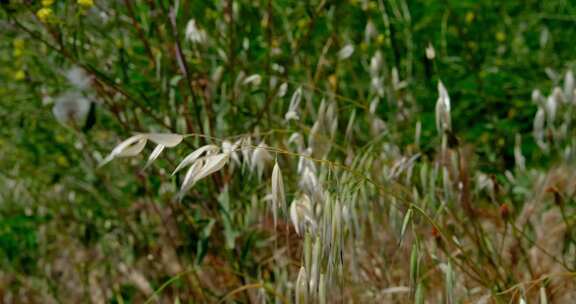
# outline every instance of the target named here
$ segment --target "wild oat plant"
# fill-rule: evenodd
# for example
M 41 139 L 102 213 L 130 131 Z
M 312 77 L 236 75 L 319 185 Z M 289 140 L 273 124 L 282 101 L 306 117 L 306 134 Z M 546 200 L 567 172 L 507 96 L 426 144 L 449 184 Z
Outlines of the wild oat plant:
M 0 69 L 1 160 L 0 297 L 5 303 L 576 303 L 575 135 L 576 95 L 572 61 L 576 6 L 565 1 L 527 2 L 408 1 L 402 0 L 311 1 L 241 0 L 195 1 L 1 0 L 2 49 Z

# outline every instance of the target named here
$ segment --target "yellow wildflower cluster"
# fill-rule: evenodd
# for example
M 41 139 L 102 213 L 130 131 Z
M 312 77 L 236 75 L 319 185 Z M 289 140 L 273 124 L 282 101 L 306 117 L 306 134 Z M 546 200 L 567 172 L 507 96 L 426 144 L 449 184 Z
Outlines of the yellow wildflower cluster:
M 16 68 L 14 74 L 14 79 L 18 81 L 23 80 L 25 79 L 26 75 L 22 67 L 23 66 L 22 59 L 22 58 L 24 54 L 25 42 L 23 39 L 19 38 L 15 38 L 13 41 L 13 52 L 14 60 Z
M 42 0 L 41 3 L 42 4 L 42 8 L 37 11 L 36 15 L 41 22 L 44 23 L 48 23 L 53 20 L 52 19 L 53 15 L 53 11 L 51 7 L 54 3 L 56 1 L 52 0 Z
M 496 36 L 496 40 L 499 42 L 505 42 L 506 40 L 506 34 L 504 32 L 500 31 L 498 32 L 497 32 L 495 36 Z
M 43 23 L 48 23 L 51 21 L 53 14 L 53 10 L 49 7 L 44 7 L 39 10 L 38 10 L 36 14 L 39 20 Z
M 465 19 L 466 23 L 470 24 L 474 21 L 475 17 L 475 16 L 474 12 L 469 12 L 465 15 Z
M 89 9 L 94 6 L 94 1 L 92 0 L 78 0 L 78 5 L 84 9 Z
M 24 52 L 25 41 L 23 39 L 19 38 L 15 38 L 13 41 L 13 54 L 16 59 L 21 58 Z
M 26 77 L 26 75 L 24 71 L 20 69 L 18 70 L 16 70 L 14 75 L 14 79 L 18 81 L 24 80 Z

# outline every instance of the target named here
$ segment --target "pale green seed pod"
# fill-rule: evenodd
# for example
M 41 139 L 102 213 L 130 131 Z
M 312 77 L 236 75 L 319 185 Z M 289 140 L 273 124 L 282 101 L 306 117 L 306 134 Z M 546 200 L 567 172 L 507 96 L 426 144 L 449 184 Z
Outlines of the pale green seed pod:
M 310 274 L 310 286 L 311 294 L 315 295 L 318 288 L 318 277 L 320 268 L 321 254 L 321 241 L 319 237 L 316 237 L 316 239 L 313 246 L 312 255 L 312 264 Z
M 297 279 L 295 289 L 295 303 L 298 304 L 304 304 L 308 302 L 308 292 L 307 288 L 308 282 L 306 271 L 303 265 L 300 269 Z
M 405 214 L 403 222 L 400 236 L 401 240 L 403 239 L 407 228 L 409 223 L 411 219 L 413 210 L 411 209 L 409 209 Z
M 418 251 L 418 247 L 416 243 L 412 246 L 410 261 L 410 277 L 411 283 L 413 287 L 415 286 L 418 279 L 419 271 L 419 259 L 418 255 L 419 255 Z
M 333 248 L 336 250 L 338 249 L 340 244 L 339 243 L 341 228 L 341 209 L 340 204 L 338 200 L 336 200 L 332 216 L 332 223 L 331 232 Z
M 454 275 L 455 275 L 453 270 L 452 265 L 449 261 L 445 272 L 445 278 L 446 298 L 446 303 L 450 304 L 455 303 L 454 298 L 454 282 L 455 284 Z
M 323 274 L 320 274 L 319 283 L 319 289 L 318 302 L 321 304 L 326 304 L 327 302 L 327 297 L 326 288 L 327 290 L 325 274 L 321 273 Z
M 307 232 L 305 235 L 304 244 L 304 266 L 307 272 L 310 273 L 311 269 L 312 255 L 312 240 L 310 235 L 311 234 Z
M 424 302 L 424 289 L 422 285 L 422 284 L 419 283 L 416 288 L 414 304 L 423 304 Z

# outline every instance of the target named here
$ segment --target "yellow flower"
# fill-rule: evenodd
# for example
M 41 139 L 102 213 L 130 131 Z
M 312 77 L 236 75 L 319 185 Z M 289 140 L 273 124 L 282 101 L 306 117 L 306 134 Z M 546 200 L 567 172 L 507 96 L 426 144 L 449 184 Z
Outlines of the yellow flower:
M 17 38 L 13 40 L 13 48 L 14 46 L 13 53 L 14 57 L 20 57 L 23 55 L 24 47 L 24 40 L 19 38 Z
M 496 40 L 500 42 L 504 42 L 506 39 L 506 34 L 503 32 L 497 32 L 496 35 Z
M 13 41 L 13 44 L 14 48 L 19 49 L 23 49 L 24 47 L 25 41 L 23 39 L 19 38 L 15 38 Z
M 24 80 L 26 76 L 24 71 L 23 70 L 20 70 L 16 71 L 14 75 L 14 79 L 18 81 L 23 80 Z
M 45 7 L 38 10 L 36 14 L 40 21 L 44 23 L 45 23 L 49 22 L 53 14 L 53 12 L 51 8 L 47 8 Z
M 375 11 L 377 9 L 377 5 L 376 2 L 369 2 L 367 8 L 367 10 L 371 11 L 369 10 Z
M 385 38 L 384 34 L 379 34 L 376 38 L 376 40 L 377 44 L 381 45 L 384 44 L 385 40 Z
M 337 85 L 337 76 L 335 74 L 331 74 L 328 78 L 329 83 L 333 89 L 335 89 Z
M 476 15 L 472 12 L 468 12 L 465 17 L 466 23 L 472 23 L 473 19 L 474 21 L 475 16 Z
M 47 7 L 51 6 L 54 2 L 54 0 L 43 0 L 42 1 L 41 0 L 42 6 Z
M 59 166 L 68 166 L 68 164 L 69 164 L 67 160 L 64 156 L 60 155 L 61 156 L 57 157 L 56 161 Z
M 78 6 L 79 4 L 82 8 L 87 9 L 92 8 L 90 7 L 94 6 L 94 1 L 92 0 L 78 0 Z
M 66 140 L 64 136 L 60 134 L 57 134 L 55 137 L 55 141 L 58 143 L 64 143 Z

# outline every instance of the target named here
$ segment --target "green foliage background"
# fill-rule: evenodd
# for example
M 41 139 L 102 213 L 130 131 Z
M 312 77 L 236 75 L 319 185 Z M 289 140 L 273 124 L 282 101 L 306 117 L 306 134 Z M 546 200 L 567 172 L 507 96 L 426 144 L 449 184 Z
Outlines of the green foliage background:
M 395 68 L 408 87 L 382 102 L 376 113 L 390 124 L 386 137 L 408 148 L 413 142 L 415 121 L 422 121 L 422 151 L 431 159 L 438 144 L 434 110 L 437 97 L 436 83 L 441 79 L 450 92 L 455 133 L 462 143 L 474 146 L 480 170 L 502 177 L 505 170 L 514 168 L 514 134 L 524 134 L 522 149 L 530 166 L 548 168 L 557 156 L 542 154 L 531 137 L 533 119 L 537 109 L 530 96 L 536 87 L 547 94 L 574 65 L 574 42 L 576 38 L 576 3 L 567 0 L 487 1 L 352 1 L 232 0 L 236 13 L 230 26 L 228 1 L 180 1 L 173 31 L 167 12 L 172 1 L 99 1 L 89 10 L 80 9 L 75 1 L 57 1 L 51 6 L 56 20 L 46 26 L 34 15 L 43 5 L 38 1 L 1 1 L 0 22 L 0 266 L 4 280 L 0 288 L 33 290 L 23 277 L 31 277 L 42 281 L 57 299 L 60 287 L 49 282 L 52 275 L 41 267 L 69 250 L 83 250 L 96 256 L 76 265 L 84 276 L 99 263 L 130 263 L 151 254 L 156 255 L 167 244 L 159 242 L 163 221 L 180 236 L 173 245 L 181 260 L 200 265 L 206 256 L 217 255 L 230 262 L 232 270 L 254 276 L 260 271 L 261 256 L 252 253 L 269 244 L 264 231 L 240 218 L 236 211 L 252 204 L 252 189 L 262 189 L 262 182 L 242 174 L 229 188 L 234 197 L 216 196 L 213 184 L 203 184 L 184 208 L 170 205 L 172 190 L 177 184 L 162 167 L 171 167 L 201 140 L 175 150 L 148 171 L 141 170 L 143 159 L 132 162 L 123 160 L 98 170 L 98 159 L 109 152 L 118 141 L 137 131 L 190 132 L 180 118 L 187 114 L 197 128 L 219 138 L 254 132 L 256 125 L 262 131 L 295 129 L 281 121 L 289 99 L 268 101 L 275 91 L 266 85 L 272 75 L 289 83 L 290 92 L 302 84 L 327 93 L 334 78 L 341 118 L 368 108 L 370 100 L 370 77 L 366 71 L 374 51 L 382 51 L 386 68 Z M 65 127 L 55 120 L 48 100 L 71 89 L 62 73 L 75 65 L 91 72 L 97 80 L 91 92 L 101 100 L 95 107 L 95 124 L 88 129 Z M 211 111 L 195 106 L 175 54 L 176 40 L 181 42 L 195 89 L 208 87 L 206 97 L 194 92 L 198 100 L 209 100 Z M 185 26 L 194 17 L 212 39 L 208 45 L 195 45 L 183 41 Z M 264 85 L 236 96 L 231 89 L 241 71 L 247 75 L 260 74 Z M 116 299 L 141 301 L 130 284 L 115 286 Z M 174 208 L 163 218 L 138 211 L 150 203 Z M 355 53 L 346 61 L 335 60 L 337 52 L 347 44 L 355 45 Z M 158 268 L 151 284 L 157 289 L 171 275 Z M 364 30 L 369 19 L 379 33 L 367 43 Z M 424 57 L 427 45 L 434 45 L 436 58 L 433 62 Z M 211 77 L 220 66 L 223 78 L 212 88 Z M 356 139 L 357 144 L 371 141 L 368 129 Z M 406 101 L 407 114 L 402 114 L 396 100 Z M 271 68 L 271 62 L 286 67 L 282 73 Z M 267 12 L 273 12 L 270 26 L 265 23 Z M 552 79 L 545 69 L 553 70 L 559 77 Z M 179 106 L 188 103 L 191 110 L 188 114 Z M 326 56 L 326 64 L 319 68 L 318 61 Z M 169 122 L 171 130 L 164 128 L 161 122 Z M 101 276 L 113 277 L 107 269 Z M 316 108 L 321 98 L 313 98 Z M 388 26 L 382 8 L 388 13 Z M 17 43 L 24 43 L 19 54 Z

